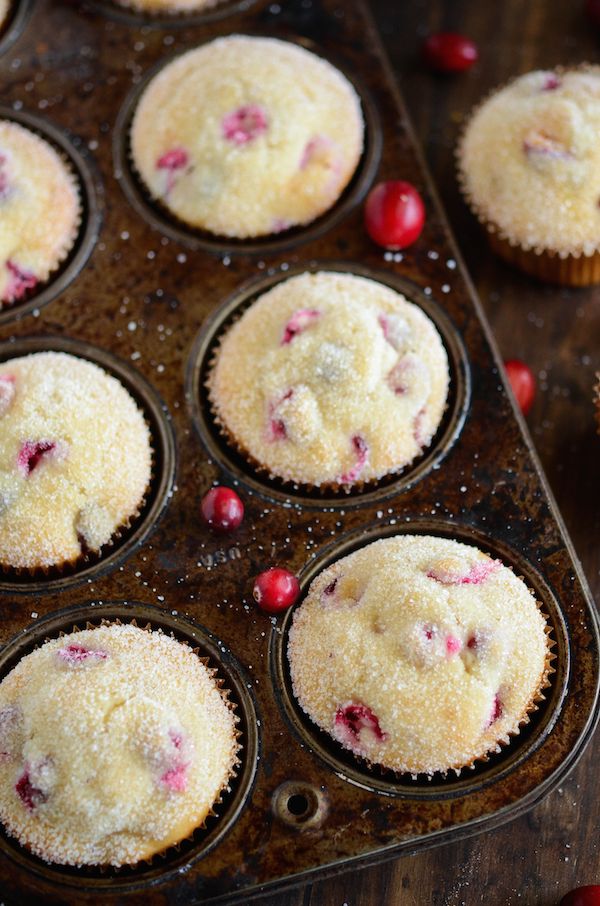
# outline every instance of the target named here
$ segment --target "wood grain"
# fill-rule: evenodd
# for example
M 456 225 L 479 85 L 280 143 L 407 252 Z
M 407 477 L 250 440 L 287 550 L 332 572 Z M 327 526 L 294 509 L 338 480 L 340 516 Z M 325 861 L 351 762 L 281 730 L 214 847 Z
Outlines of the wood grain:
M 464 118 L 482 96 L 514 75 L 533 69 L 597 59 L 599 33 L 585 16 L 582 2 L 566 3 L 561 0 L 506 0 L 501 4 L 460 0 L 372 0 L 372 9 L 409 108 L 419 138 L 450 221 L 504 358 L 523 358 L 538 376 L 538 395 L 528 422 L 537 450 L 596 599 L 600 593 L 598 542 L 600 535 L 600 481 L 597 464 L 600 448 L 593 419 L 592 392 L 595 372 L 600 369 L 600 287 L 577 291 L 543 286 L 507 267 L 492 255 L 481 232 L 461 200 L 456 186 L 453 150 Z M 476 906 L 554 906 L 572 886 L 600 882 L 600 854 L 598 844 L 598 773 L 594 756 L 594 742 L 600 742 L 599 732 L 566 783 L 533 811 L 498 830 L 381 866 L 310 885 L 299 891 L 260 900 L 263 906 Z M 470 73 L 445 78 L 429 73 L 420 62 L 419 49 L 424 35 L 437 30 L 461 31 L 477 41 L 481 57 Z

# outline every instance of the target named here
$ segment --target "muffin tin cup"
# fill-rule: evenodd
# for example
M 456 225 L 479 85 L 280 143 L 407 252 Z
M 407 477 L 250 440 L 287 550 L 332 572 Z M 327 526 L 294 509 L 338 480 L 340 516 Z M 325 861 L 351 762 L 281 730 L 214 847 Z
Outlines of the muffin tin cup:
M 116 567 L 137 550 L 147 539 L 158 523 L 168 504 L 175 478 L 176 463 L 175 442 L 168 411 L 154 390 L 138 372 L 106 351 L 88 344 L 66 338 L 50 337 L 28 337 L 0 345 L 0 363 L 28 354 L 46 351 L 65 352 L 96 364 L 118 380 L 131 395 L 141 409 L 150 431 L 153 453 L 153 473 L 150 484 L 137 514 L 131 517 L 129 524 L 118 527 L 109 543 L 97 554 L 90 554 L 75 563 L 50 568 L 45 572 L 0 568 L 0 593 L 34 594 L 55 593 L 98 578 Z
M 31 626 L 7 643 L 0 654 L 0 681 L 4 678 L 22 658 L 49 639 L 80 630 L 110 623 L 133 623 L 141 628 L 159 629 L 191 647 L 200 657 L 208 660 L 207 667 L 216 669 L 216 677 L 229 692 L 229 700 L 238 719 L 236 727 L 240 744 L 237 765 L 226 789 L 213 806 L 214 811 L 192 835 L 149 860 L 143 860 L 135 866 L 87 866 L 77 867 L 46 862 L 31 853 L 0 827 L 0 850 L 16 863 L 30 872 L 61 888 L 75 887 L 100 895 L 102 891 L 114 893 L 143 889 L 165 881 L 205 856 L 217 846 L 236 822 L 252 791 L 260 748 L 256 707 L 248 689 L 248 683 L 238 663 L 204 627 L 178 616 L 170 615 L 156 607 L 138 602 L 109 602 L 82 605 L 57 611 Z
M 170 14 L 158 12 L 154 13 L 123 6 L 109 0 L 84 0 L 85 7 L 106 17 L 133 27 L 168 29 L 207 25 L 237 14 L 243 14 L 253 9 L 256 4 L 260 4 L 264 0 L 214 0 L 211 6 L 201 10 L 187 12 L 183 11 Z
M 194 251 L 200 250 L 222 256 L 239 255 L 253 255 L 268 256 L 292 249 L 304 243 L 318 239 L 335 227 L 363 200 L 373 181 L 380 162 L 382 146 L 382 131 L 377 109 L 367 89 L 358 77 L 311 41 L 297 36 L 284 34 L 277 37 L 297 44 L 329 62 L 347 78 L 360 98 L 365 125 L 364 149 L 354 175 L 332 207 L 306 225 L 299 225 L 281 233 L 258 238 L 238 239 L 219 235 L 187 225 L 158 202 L 152 198 L 137 173 L 131 156 L 130 131 L 135 110 L 145 89 L 154 77 L 181 54 L 175 54 L 165 58 L 147 72 L 126 98 L 119 112 L 115 126 L 113 148 L 115 174 L 130 204 L 154 229 Z M 254 37 L 274 37 L 249 30 L 244 33 Z
M 301 595 L 297 604 L 287 612 L 277 631 L 271 634 L 270 647 L 271 670 L 276 697 L 289 725 L 302 741 L 342 779 L 375 793 L 409 799 L 446 799 L 475 793 L 504 778 L 527 761 L 531 754 L 545 744 L 558 719 L 567 690 L 570 666 L 570 641 L 565 621 L 556 597 L 544 579 L 532 564 L 507 545 L 491 539 L 472 527 L 458 523 L 415 517 L 403 524 L 370 526 L 353 531 L 322 549 L 317 557 L 305 567 L 299 576 Z M 446 538 L 473 545 L 512 568 L 533 592 L 548 625 L 550 646 L 548 682 L 536 697 L 535 709 L 528 712 L 529 721 L 523 721 L 518 732 L 512 735 L 509 743 L 500 745 L 501 751 L 482 756 L 466 767 L 430 774 L 398 773 L 379 765 L 372 765 L 344 748 L 317 726 L 301 708 L 293 693 L 287 650 L 289 634 L 295 612 L 302 602 L 312 581 L 328 566 L 375 541 L 400 535 L 426 535 Z
M 8 51 L 21 35 L 27 23 L 33 7 L 34 0 L 12 0 L 6 21 L 0 28 L 0 55 Z
M 28 293 L 24 299 L 0 307 L 0 326 L 38 311 L 65 291 L 86 265 L 98 239 L 103 217 L 103 189 L 99 174 L 91 157 L 80 141 L 55 125 L 26 111 L 17 111 L 8 107 L 0 106 L 0 119 L 10 120 L 30 130 L 49 143 L 66 162 L 73 174 L 78 189 L 81 209 L 77 234 L 72 246 L 61 262 L 45 281 Z
M 439 465 L 459 436 L 469 408 L 471 388 L 470 369 L 461 337 L 448 317 L 435 300 L 425 294 L 414 284 L 391 273 L 344 262 L 312 261 L 308 265 L 291 267 L 283 272 L 251 281 L 223 303 L 207 320 L 195 340 L 186 373 L 186 399 L 196 429 L 211 458 L 233 479 L 269 500 L 289 506 L 344 508 L 364 506 L 385 500 L 409 488 Z M 388 475 L 378 481 L 360 482 L 348 487 L 299 485 L 271 476 L 266 468 L 252 459 L 230 439 L 225 428 L 220 424 L 209 397 L 206 383 L 220 340 L 226 331 L 256 299 L 277 284 L 301 273 L 321 271 L 352 274 L 375 280 L 404 295 L 424 311 L 439 332 L 448 356 L 450 375 L 448 402 L 439 427 L 430 445 L 415 460 L 400 471 Z

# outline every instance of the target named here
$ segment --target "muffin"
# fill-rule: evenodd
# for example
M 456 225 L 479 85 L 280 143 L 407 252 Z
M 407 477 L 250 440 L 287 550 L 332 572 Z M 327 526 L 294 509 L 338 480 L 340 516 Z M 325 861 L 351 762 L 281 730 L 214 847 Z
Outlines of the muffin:
M 75 563 L 83 554 L 99 552 L 138 512 L 151 479 L 152 454 L 149 430 L 142 413 L 120 382 L 93 363 L 65 353 L 41 352 L 0 363 L 0 566 L 5 569 L 34 570 Z
M 597 139 L 600 122 L 600 67 L 586 67 L 573 70 L 537 71 L 522 76 L 493 94 L 474 112 L 467 125 L 458 150 L 459 176 L 463 192 L 474 213 L 486 227 L 493 248 L 508 261 L 542 280 L 573 285 L 584 285 L 600 281 L 600 150 Z
M 112 0 L 119 6 L 133 9 L 140 12 L 146 12 L 151 14 L 170 13 L 176 14 L 178 13 L 199 12 L 215 6 L 221 0 Z
M 227 36 L 182 54 L 158 73 L 145 89 L 133 118 L 131 144 L 133 163 L 149 193 L 185 224 L 220 235 L 239 238 L 264 236 L 312 221 L 335 203 L 356 169 L 363 148 L 363 120 L 358 96 L 346 78 L 327 62 L 295 44 L 271 38 Z
M 294 693 L 300 705 L 315 724 L 356 755 L 392 771 L 429 774 L 467 767 L 510 740 L 541 697 L 547 681 L 549 655 L 545 621 L 527 587 L 511 570 L 474 547 L 439 537 L 405 535 L 374 542 L 326 568 L 312 583 L 305 600 L 296 612 L 289 635 L 288 652 Z
M 302 274 L 280 283 L 260 297 L 224 335 L 209 376 L 209 396 L 216 418 L 227 438 L 257 467 L 280 479 L 317 487 L 350 486 L 371 481 L 401 470 L 430 445 L 445 410 L 449 379 L 447 354 L 438 333 L 429 318 L 415 305 L 390 288 L 372 280 L 348 274 L 325 272 Z
M 81 215 L 81 207 L 77 185 L 73 172 L 50 144 L 28 129 L 12 121 L 0 120 L 0 202 L 2 209 L 0 224 L 0 308 L 21 300 L 37 286 L 47 280 L 69 253 L 76 239 Z
M 171 637 L 130 625 L 111 624 L 54 638 L 22 659 L 0 684 L 0 819 L 9 833 L 44 861 L 75 865 L 127 865 L 146 860 L 189 837 L 204 822 L 232 774 L 238 749 L 233 711 L 210 671 L 190 648 Z

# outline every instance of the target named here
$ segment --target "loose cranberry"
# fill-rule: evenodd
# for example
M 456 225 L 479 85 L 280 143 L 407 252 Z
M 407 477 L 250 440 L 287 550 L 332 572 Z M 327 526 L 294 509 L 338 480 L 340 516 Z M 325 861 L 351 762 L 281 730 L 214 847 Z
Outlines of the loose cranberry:
M 253 593 L 254 598 L 260 608 L 268 613 L 278 613 L 288 608 L 294 604 L 300 593 L 299 582 L 294 574 L 283 568 L 273 567 L 259 574 L 254 582 Z
M 505 361 L 504 366 L 512 388 L 515 397 L 524 416 L 529 413 L 535 397 L 536 387 L 535 378 L 530 368 L 524 362 L 515 359 Z
M 415 242 L 421 234 L 425 220 L 425 207 L 420 195 L 413 185 L 400 179 L 377 184 L 369 193 L 365 206 L 365 225 L 370 238 L 380 246 L 390 249 L 403 249 Z
M 585 5 L 587 14 L 590 19 L 595 25 L 600 26 L 600 0 L 587 0 Z
M 242 522 L 244 515 L 244 505 L 237 493 L 228 487 L 218 486 L 213 488 L 203 497 L 201 504 L 201 513 L 204 520 L 214 531 L 226 533 L 235 530 Z
M 470 68 L 478 58 L 478 51 L 474 42 L 462 35 L 455 33 L 448 32 L 432 34 L 426 39 L 423 45 L 423 56 L 425 61 L 430 68 L 438 72 L 449 73 L 455 73 L 462 72 Z
M 561 899 L 559 906 L 600 906 L 600 885 L 585 885 L 572 890 Z

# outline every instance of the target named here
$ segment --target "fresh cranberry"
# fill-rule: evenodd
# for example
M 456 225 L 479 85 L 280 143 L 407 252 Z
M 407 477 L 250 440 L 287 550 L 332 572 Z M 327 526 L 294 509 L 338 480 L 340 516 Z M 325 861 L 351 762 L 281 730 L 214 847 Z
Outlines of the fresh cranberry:
M 401 249 L 409 246 L 417 240 L 421 233 L 425 222 L 425 207 L 420 195 L 413 185 L 404 181 L 393 180 L 377 184 L 369 193 L 365 206 L 365 225 L 370 238 L 380 246 L 390 249 Z
M 529 413 L 535 397 L 536 387 L 535 378 L 530 368 L 523 362 L 516 359 L 505 361 L 504 366 L 512 388 L 515 397 L 522 412 L 525 416 Z
M 253 591 L 254 598 L 260 608 L 268 613 L 278 613 L 288 608 L 294 604 L 300 593 L 299 582 L 294 574 L 283 568 L 273 567 L 259 574 L 254 582 Z
M 441 32 L 429 36 L 423 43 L 423 56 L 425 61 L 430 68 L 438 72 L 449 73 L 455 73 L 462 72 L 470 68 L 478 58 L 478 51 L 474 42 L 459 33 Z
M 25 769 L 15 785 L 15 789 L 24 806 L 28 811 L 32 811 L 39 805 L 45 802 L 48 798 L 45 792 L 35 786 L 32 782 L 30 776 L 29 769 L 26 765 Z
M 268 130 L 268 120 L 266 112 L 259 104 L 249 104 L 239 108 L 225 116 L 222 123 L 222 130 L 224 138 L 236 145 L 242 146 L 253 141 Z
M 281 345 L 287 345 L 299 334 L 320 318 L 320 311 L 312 309 L 303 309 L 295 312 L 288 321 L 284 328 L 284 333 L 281 341 Z
M 214 531 L 226 533 L 235 530 L 242 522 L 244 515 L 244 505 L 237 493 L 228 487 L 218 486 L 213 488 L 203 497 L 201 504 L 201 513 L 204 520 Z
M 27 476 L 36 469 L 44 458 L 55 450 L 56 444 L 51 441 L 26 441 L 21 447 L 17 456 L 17 466 L 23 475 Z
M 158 158 L 156 165 L 158 169 L 163 169 L 172 171 L 184 168 L 189 163 L 189 156 L 186 150 L 182 148 L 173 148 Z
M 561 899 L 559 906 L 600 906 L 600 885 L 585 885 L 572 890 Z
M 378 718 L 369 707 L 357 702 L 349 702 L 337 708 L 334 719 L 333 735 L 341 743 L 352 750 L 360 754 L 363 747 L 361 736 L 362 732 L 366 731 L 378 741 L 386 741 L 387 733 L 382 730 Z
M 596 26 L 600 26 L 600 0 L 586 0 L 585 6 L 587 14 L 590 19 Z

